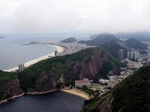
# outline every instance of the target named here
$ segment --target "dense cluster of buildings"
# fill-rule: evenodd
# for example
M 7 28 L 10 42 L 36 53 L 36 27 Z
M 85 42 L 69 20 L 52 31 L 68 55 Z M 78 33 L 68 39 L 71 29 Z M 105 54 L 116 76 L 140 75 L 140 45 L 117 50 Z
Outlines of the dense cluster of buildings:
M 60 43 L 56 43 L 54 44 L 62 47 L 64 48 L 64 49 L 62 53 L 57 52 L 55 55 L 57 56 L 59 55 L 63 56 L 62 55 L 72 54 L 84 49 L 91 47 L 85 44 L 81 44 L 77 42 L 68 43 L 64 43 L 58 42 Z

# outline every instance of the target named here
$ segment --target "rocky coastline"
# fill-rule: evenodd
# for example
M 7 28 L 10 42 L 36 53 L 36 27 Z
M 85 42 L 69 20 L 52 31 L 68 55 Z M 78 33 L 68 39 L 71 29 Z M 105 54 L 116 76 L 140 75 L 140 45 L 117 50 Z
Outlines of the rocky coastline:
M 0 100 L 0 104 L 5 103 L 6 103 L 10 100 L 12 100 L 16 98 L 18 98 L 24 95 L 26 93 L 21 93 L 23 94 L 13 96 L 9 98 L 2 100 Z
M 59 91 L 57 89 L 53 89 L 55 90 L 51 90 L 42 92 L 29 92 L 23 93 L 19 95 L 15 95 L 9 98 L 2 100 L 0 100 L 0 104 L 6 103 L 10 101 L 11 100 L 18 98 L 25 95 L 40 95 L 52 92 Z

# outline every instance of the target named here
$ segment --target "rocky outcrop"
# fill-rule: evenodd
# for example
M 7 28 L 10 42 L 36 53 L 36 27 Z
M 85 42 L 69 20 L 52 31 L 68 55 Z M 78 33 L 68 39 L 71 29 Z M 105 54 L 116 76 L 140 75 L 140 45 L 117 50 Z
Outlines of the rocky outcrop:
M 1 101 L 0 102 L 3 102 L 4 100 L 4 102 L 11 99 L 18 97 L 23 95 L 24 93 L 20 86 L 19 81 L 18 79 L 14 79 L 12 80 L 6 81 L 2 83 L 1 82 L 0 89 L 0 99 Z
M 100 50 L 99 52 L 95 52 L 91 57 L 87 57 L 89 58 L 83 60 L 76 63 L 73 68 L 74 72 L 74 73 L 78 73 L 79 74 L 79 78 L 81 79 L 85 77 L 92 79 L 93 78 L 98 74 L 101 75 L 99 74 L 102 69 L 102 67 L 108 62 L 106 61 L 111 61 L 109 60 L 108 60 L 110 53 L 109 55 L 106 51 L 104 55 L 103 53 L 104 57 L 105 58 L 101 58 L 100 56 L 102 52 Z M 114 73 L 117 72 L 117 69 L 113 68 Z

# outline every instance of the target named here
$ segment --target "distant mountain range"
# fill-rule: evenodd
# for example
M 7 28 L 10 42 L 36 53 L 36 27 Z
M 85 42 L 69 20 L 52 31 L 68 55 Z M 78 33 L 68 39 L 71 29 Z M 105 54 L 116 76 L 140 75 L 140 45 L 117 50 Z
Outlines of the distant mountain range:
M 121 41 L 119 39 L 114 36 L 115 35 L 108 33 L 110 34 L 104 33 L 106 34 L 97 34 L 90 37 L 92 39 L 90 40 L 84 41 L 80 41 L 80 43 L 83 43 L 89 45 L 99 46 L 103 44 L 111 42 L 112 40 L 115 41 Z
M 143 43 L 137 39 L 133 38 L 129 38 L 131 39 L 126 40 L 125 45 L 131 48 L 140 49 L 144 50 L 147 49 L 147 45 Z
M 150 109 L 150 66 L 146 67 L 141 68 L 132 75 L 128 77 L 121 82 L 117 85 L 110 91 L 100 97 L 97 97 L 93 99 L 85 101 L 84 109 L 80 112 L 148 112 Z
M 130 33 L 118 33 L 114 35 L 118 38 L 126 39 L 135 38 L 141 41 L 145 41 L 145 42 L 149 41 L 150 43 L 150 32 L 134 32 Z
M 84 43 L 84 44 L 97 46 L 101 47 L 105 49 L 109 52 L 114 56 L 117 58 L 118 56 L 118 51 L 119 49 L 123 49 L 126 56 L 127 51 L 131 48 L 139 49 L 143 50 L 147 49 L 147 45 L 143 43 L 139 40 L 134 38 L 129 39 L 125 41 L 123 41 L 119 39 L 114 35 L 110 33 L 105 33 L 107 34 L 96 34 L 91 36 L 90 39 L 91 40 L 83 41 L 79 41 L 80 43 Z

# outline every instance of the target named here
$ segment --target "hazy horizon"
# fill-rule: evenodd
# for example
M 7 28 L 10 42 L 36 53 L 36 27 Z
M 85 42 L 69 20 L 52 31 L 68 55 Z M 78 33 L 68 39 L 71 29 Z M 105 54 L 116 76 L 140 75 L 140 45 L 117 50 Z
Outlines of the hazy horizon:
M 66 32 L 75 33 L 91 33 L 93 34 L 108 31 L 112 33 L 125 32 L 150 32 L 150 20 L 149 22 L 150 17 L 149 12 L 150 14 L 150 0 L 93 0 L 0 0 L 0 33 L 68 33 Z

